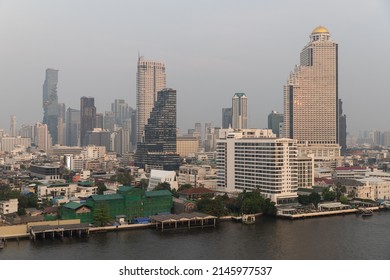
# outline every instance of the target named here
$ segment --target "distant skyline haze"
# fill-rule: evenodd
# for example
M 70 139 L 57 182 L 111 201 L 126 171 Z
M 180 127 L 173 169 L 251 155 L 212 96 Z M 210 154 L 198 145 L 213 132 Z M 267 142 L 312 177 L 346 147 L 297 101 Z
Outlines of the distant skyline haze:
M 18 129 L 23 124 L 33 124 L 43 120 L 42 89 L 47 68 L 58 69 L 58 102 L 65 103 L 66 108 L 80 109 L 80 97 L 85 96 L 94 97 L 97 112 L 102 113 L 110 110 L 111 103 L 116 99 L 124 99 L 131 107 L 136 108 L 136 77 L 138 54 L 144 55 L 145 59 L 164 62 L 166 66 L 166 86 L 177 90 L 177 120 L 180 131 L 184 133 L 197 122 L 211 122 L 213 126 L 222 126 L 221 111 L 231 105 L 231 97 L 237 92 L 245 92 L 248 98 L 248 127 L 267 128 L 267 116 L 273 109 L 283 113 L 283 87 L 293 66 L 299 63 L 299 55 L 314 28 L 321 25 L 326 27 L 339 46 L 339 96 L 343 102 L 343 110 L 347 117 L 347 131 L 356 134 L 360 131 L 372 129 L 390 130 L 387 120 L 389 98 L 387 82 L 389 78 L 390 55 L 390 39 L 387 35 L 390 24 L 390 2 L 384 0 L 310 1 L 235 1 L 229 0 L 201 1 L 181 1 L 177 0 L 157 1 L 148 0 L 144 1 L 63 0 L 53 1 L 0 0 L 0 33 L 1 39 L 0 90 L 1 96 L 0 127 L 9 132 L 11 115 L 15 115 Z

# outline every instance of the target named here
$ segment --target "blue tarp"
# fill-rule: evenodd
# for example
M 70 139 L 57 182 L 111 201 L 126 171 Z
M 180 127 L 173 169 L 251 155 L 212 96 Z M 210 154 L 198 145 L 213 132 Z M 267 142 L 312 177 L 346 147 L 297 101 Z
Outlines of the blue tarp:
M 132 223 L 137 224 L 146 224 L 151 222 L 152 221 L 148 218 L 134 218 L 133 220 L 132 218 Z

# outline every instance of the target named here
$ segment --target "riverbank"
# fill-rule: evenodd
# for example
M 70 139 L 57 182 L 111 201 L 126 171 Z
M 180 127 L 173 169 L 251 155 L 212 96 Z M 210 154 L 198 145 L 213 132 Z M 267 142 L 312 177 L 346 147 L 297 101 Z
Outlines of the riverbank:
M 8 226 L 0 226 L 0 237 L 6 240 L 10 240 L 29 239 L 30 235 L 29 228 L 33 226 L 37 225 L 37 223 L 31 223 L 26 225 Z M 322 211 L 307 213 L 289 214 L 281 215 L 277 215 L 276 218 L 289 219 L 293 220 L 298 219 L 321 217 L 336 215 L 358 214 L 359 209 L 343 209 L 345 210 Z M 120 231 L 140 229 L 151 228 L 155 227 L 157 223 L 151 222 L 153 223 L 141 224 L 123 224 L 110 226 L 96 227 L 90 226 L 88 229 L 90 233 L 101 233 L 115 231 Z M 68 224 L 77 224 L 81 222 L 78 220 L 59 220 L 61 221 L 44 222 L 40 222 L 39 225 L 48 225 L 61 227 L 61 225 Z M 224 216 L 218 218 L 218 222 L 242 222 L 242 216 Z M 379 207 L 367 207 L 366 210 L 376 211 L 385 210 Z M 258 214 L 254 214 L 255 217 L 263 215 L 259 213 Z

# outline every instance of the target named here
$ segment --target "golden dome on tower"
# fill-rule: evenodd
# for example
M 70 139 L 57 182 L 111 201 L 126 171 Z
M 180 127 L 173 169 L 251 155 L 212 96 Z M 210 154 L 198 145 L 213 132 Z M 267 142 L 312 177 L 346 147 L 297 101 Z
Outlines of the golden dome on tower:
M 328 29 L 322 26 L 319 26 L 315 28 L 312 32 L 312 34 L 319 33 L 329 33 Z

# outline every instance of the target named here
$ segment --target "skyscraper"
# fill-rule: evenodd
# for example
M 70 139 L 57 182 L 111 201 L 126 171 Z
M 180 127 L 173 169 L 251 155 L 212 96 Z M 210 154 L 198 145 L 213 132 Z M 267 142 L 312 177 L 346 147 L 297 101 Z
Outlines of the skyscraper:
M 52 145 L 52 138 L 49 131 L 48 130 L 48 126 L 45 124 L 40 123 L 36 123 L 34 127 L 34 133 L 35 137 L 34 142 L 36 146 L 38 149 L 46 151 L 51 149 Z
M 12 137 L 16 137 L 17 135 L 16 117 L 17 116 L 13 115 L 11 116 L 10 125 L 10 136 Z
M 94 104 L 94 98 L 92 97 L 83 97 L 81 98 L 80 109 L 80 142 L 81 146 L 86 146 L 86 136 L 88 131 L 92 131 L 95 127 L 96 123 L 96 108 Z
M 137 116 L 137 142 L 143 142 L 144 134 L 144 128 L 147 123 L 157 98 L 157 92 L 158 92 L 166 87 L 166 83 L 165 64 L 160 62 L 146 61 L 143 57 L 139 57 L 137 67 L 137 92 L 136 96 Z
M 268 129 L 272 129 L 272 132 L 276 134 L 277 137 L 280 137 L 283 121 L 283 114 L 281 114 L 276 111 L 272 111 L 268 116 Z
M 79 146 L 80 144 L 80 110 L 69 108 L 68 109 L 66 113 L 66 145 L 71 146 Z
M 130 120 L 133 109 L 122 99 L 116 99 L 115 98 L 114 103 L 111 104 L 111 111 L 112 111 L 114 115 L 115 123 L 116 124 L 121 126 L 123 121 L 129 118 Z
M 246 129 L 247 127 L 248 116 L 247 115 L 247 98 L 245 94 L 246 93 L 235 93 L 235 94 L 232 99 L 232 128 L 235 129 Z
M 345 155 L 347 148 L 347 121 L 346 116 L 347 115 L 343 114 L 342 104 L 342 100 L 340 98 L 339 101 L 339 144 L 341 147 L 341 154 L 344 155 Z
M 45 80 L 43 86 L 43 110 L 44 108 L 43 124 L 47 124 L 48 130 L 50 133 L 54 144 L 58 144 L 58 121 L 59 111 L 57 90 L 58 76 L 58 70 L 52 69 L 48 68 L 50 69 L 46 69 L 46 73 Z
M 283 131 L 284 137 L 287 137 L 298 140 L 298 143 L 305 143 L 310 145 L 327 144 L 338 144 L 339 139 L 338 128 L 338 45 L 331 37 L 329 32 L 325 27 L 319 26 L 313 30 L 310 36 L 310 41 L 303 49 L 300 55 L 300 65 L 295 67 L 284 87 L 284 118 Z
M 232 109 L 231 107 L 229 108 L 222 108 L 222 128 L 225 129 L 226 129 L 232 126 Z
M 148 170 L 152 169 L 175 170 L 179 169 L 180 160 L 179 156 L 176 152 L 176 90 L 170 89 L 164 89 L 158 93 L 158 98 L 145 127 L 145 133 L 144 142 L 137 144 L 137 149 L 135 155 L 135 164 L 140 167 Z

